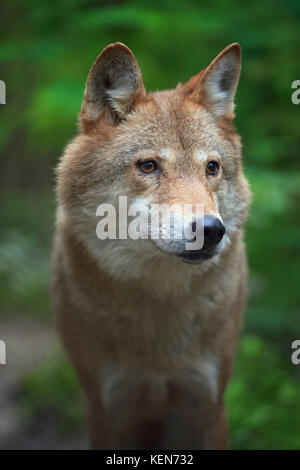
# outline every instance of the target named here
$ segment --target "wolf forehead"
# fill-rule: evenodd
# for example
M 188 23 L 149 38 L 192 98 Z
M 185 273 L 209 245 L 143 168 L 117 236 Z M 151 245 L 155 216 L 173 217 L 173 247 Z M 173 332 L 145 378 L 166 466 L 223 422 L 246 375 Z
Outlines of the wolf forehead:
M 99 127 L 97 132 L 90 135 L 88 140 L 87 153 L 92 153 L 103 157 L 106 164 L 105 157 L 116 160 L 124 164 L 129 163 L 138 158 L 144 159 L 158 157 L 171 166 L 185 165 L 187 169 L 190 164 L 198 165 L 207 158 L 217 156 L 221 159 L 223 164 L 232 166 L 240 157 L 240 139 L 231 126 L 225 123 L 216 122 L 213 116 L 203 107 L 190 102 L 180 95 L 180 91 L 177 89 L 169 91 L 159 91 L 148 95 L 147 101 L 138 104 L 122 123 L 115 127 Z
M 149 94 L 146 101 L 138 104 L 125 120 L 115 126 L 99 125 L 96 131 L 90 134 L 81 133 L 66 150 L 67 161 L 62 162 L 62 166 L 74 180 L 76 188 L 85 174 L 89 179 L 89 184 L 96 184 L 99 180 L 113 183 L 116 177 L 122 175 L 126 166 L 130 166 L 139 160 L 154 159 L 159 158 L 166 172 L 171 171 L 170 175 L 186 176 L 197 175 L 198 169 L 202 167 L 208 159 L 221 159 L 225 177 L 233 176 L 240 166 L 240 141 L 239 137 L 230 126 L 226 127 L 226 123 L 217 122 L 204 107 L 190 102 L 180 95 L 179 89 L 168 91 L 161 91 Z
M 115 142 L 116 150 L 123 144 L 124 155 L 127 148 L 130 154 L 149 149 L 160 153 L 160 156 L 172 159 L 172 156 L 178 158 L 190 157 L 198 151 L 218 151 L 221 157 L 227 154 L 235 153 L 240 150 L 240 141 L 232 126 L 225 123 L 216 122 L 212 115 L 203 107 L 181 97 L 179 91 L 175 89 L 170 91 L 162 91 L 149 94 L 148 100 L 144 103 L 139 104 L 126 120 L 117 127 L 115 132 L 110 140 L 109 146 Z

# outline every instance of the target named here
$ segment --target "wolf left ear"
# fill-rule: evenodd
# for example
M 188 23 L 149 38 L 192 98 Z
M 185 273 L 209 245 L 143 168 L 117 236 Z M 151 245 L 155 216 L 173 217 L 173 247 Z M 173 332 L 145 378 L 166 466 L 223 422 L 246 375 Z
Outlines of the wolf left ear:
M 234 116 L 234 105 L 233 101 L 239 78 L 241 66 L 241 49 L 239 43 L 233 43 L 220 52 L 216 58 L 197 76 L 193 77 L 186 85 L 186 89 L 191 89 L 195 84 L 195 88 L 190 97 L 195 100 L 202 103 L 217 117 L 227 117 L 232 119 Z
M 114 125 L 123 120 L 126 116 L 133 108 L 137 101 L 146 94 L 140 69 L 134 56 L 130 49 L 122 43 L 119 42 L 106 46 L 99 55 L 90 70 L 87 81 L 80 115 L 81 125 L 84 130 L 88 130 L 96 124 L 101 119 L 105 119 L 106 123 Z

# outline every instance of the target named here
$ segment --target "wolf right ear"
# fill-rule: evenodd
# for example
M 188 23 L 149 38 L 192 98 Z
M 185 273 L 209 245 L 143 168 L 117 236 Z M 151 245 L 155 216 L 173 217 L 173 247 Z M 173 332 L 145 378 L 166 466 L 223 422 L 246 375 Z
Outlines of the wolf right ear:
M 100 53 L 90 70 L 87 81 L 80 115 L 80 119 L 83 130 L 89 130 L 101 119 L 105 119 L 106 123 L 113 125 L 118 123 L 123 120 L 132 109 L 139 99 L 142 99 L 146 94 L 140 69 L 136 60 L 132 52 L 123 44 L 119 42 L 109 45 Z
M 190 94 L 191 98 L 200 103 L 204 104 L 217 118 L 222 117 L 227 117 L 231 119 L 234 117 L 234 104 L 233 102 L 239 78 L 241 66 L 241 49 L 239 43 L 232 43 L 220 52 L 216 58 L 202 71 L 197 75 L 191 78 L 189 82 L 184 86 L 184 90 Z

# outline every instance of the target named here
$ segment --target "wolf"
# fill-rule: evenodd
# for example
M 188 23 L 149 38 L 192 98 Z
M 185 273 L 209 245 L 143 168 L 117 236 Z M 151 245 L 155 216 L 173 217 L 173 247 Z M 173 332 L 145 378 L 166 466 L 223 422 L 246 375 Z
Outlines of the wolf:
M 232 371 L 236 343 L 247 293 L 247 265 L 243 235 L 250 199 L 250 190 L 243 171 L 240 138 L 233 125 L 234 99 L 241 68 L 241 50 L 238 43 L 233 43 L 220 52 L 210 64 L 186 83 L 166 91 L 146 92 L 139 66 L 131 50 L 119 42 L 108 45 L 100 54 L 89 71 L 79 117 L 79 133 L 67 146 L 57 166 L 57 212 L 52 265 L 52 298 L 57 327 L 64 347 L 76 371 L 85 396 L 92 449 L 223 449 L 227 447 L 227 420 L 224 405 L 224 393 Z M 202 222 L 204 237 L 202 248 L 186 250 L 185 239 L 117 238 L 100 240 L 96 235 L 98 204 L 116 204 L 119 198 L 125 196 L 129 204 L 148 214 L 152 204 L 202 204 L 204 212 Z M 193 212 L 187 223 L 195 227 L 200 220 L 193 220 Z

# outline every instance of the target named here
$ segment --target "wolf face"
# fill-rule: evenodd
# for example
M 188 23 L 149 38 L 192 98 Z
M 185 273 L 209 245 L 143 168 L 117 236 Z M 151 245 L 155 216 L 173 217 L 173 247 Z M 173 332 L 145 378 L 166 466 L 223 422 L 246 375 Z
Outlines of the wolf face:
M 187 275 L 193 270 L 207 269 L 212 265 L 219 262 L 223 253 L 230 249 L 246 218 L 250 194 L 242 169 L 240 140 L 233 126 L 233 100 L 240 72 L 240 46 L 235 43 L 224 49 L 206 68 L 184 85 L 179 84 L 174 90 L 146 93 L 139 67 L 131 51 L 122 43 L 115 43 L 105 48 L 95 61 L 89 73 L 80 115 L 80 133 L 68 146 L 58 168 L 58 196 L 61 202 L 58 223 L 68 223 L 76 236 L 80 239 L 103 267 L 116 277 L 140 277 L 145 271 L 152 272 L 163 267 L 169 271 L 179 270 Z M 175 209 L 172 220 L 181 219 L 181 226 L 195 231 L 197 225 L 204 227 L 204 244 L 200 249 L 187 251 L 185 236 L 179 239 L 174 236 L 155 239 L 113 239 L 99 240 L 96 235 L 97 218 L 96 213 L 99 204 L 108 203 L 117 207 L 116 225 L 119 221 L 118 202 L 119 196 L 126 196 L 129 206 L 147 218 L 153 204 L 181 207 L 186 204 L 190 207 L 188 216 L 184 217 Z M 203 207 L 204 219 L 198 221 L 194 210 L 197 204 Z M 163 223 L 160 228 L 160 236 L 165 232 Z

